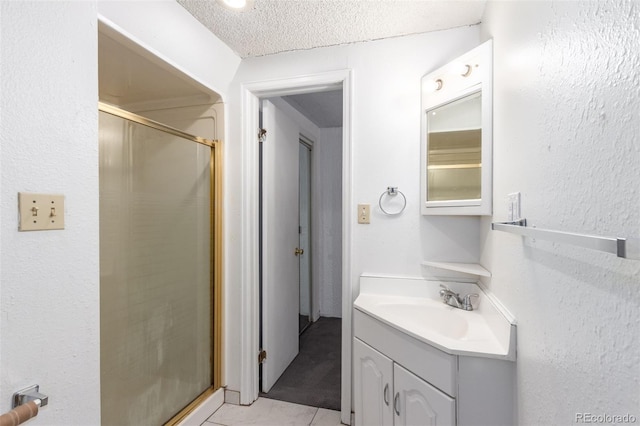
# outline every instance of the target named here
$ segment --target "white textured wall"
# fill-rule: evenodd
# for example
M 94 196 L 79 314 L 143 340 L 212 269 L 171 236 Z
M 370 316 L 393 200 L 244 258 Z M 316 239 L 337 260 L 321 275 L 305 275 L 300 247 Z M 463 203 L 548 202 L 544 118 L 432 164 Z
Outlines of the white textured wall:
M 240 59 L 173 1 L 132 2 L 100 2 L 86 1 L 0 1 L 0 147 L 0 343 L 0 412 L 8 411 L 13 391 L 37 383 L 50 398 L 49 404 L 32 424 L 61 425 L 91 425 L 100 423 L 99 304 L 99 264 L 98 111 L 97 24 L 98 12 L 130 37 L 178 68 L 224 96 Z M 66 197 L 66 227 L 65 231 L 17 232 L 17 195 L 18 191 L 63 193 Z M 166 30 L 177 26 L 183 29 L 179 35 Z
M 97 93 L 97 27 L 95 2 L 2 2 L 1 7 L 1 87 L 0 108 L 1 181 L 0 322 L 0 412 L 9 411 L 12 392 L 33 384 L 39 384 L 42 392 L 49 395 L 50 403 L 32 423 L 36 425 L 87 425 L 100 423 L 99 372 L 99 295 Z M 57 231 L 17 232 L 17 196 L 18 192 L 61 193 L 65 195 L 66 230 Z
M 372 207 L 371 225 L 356 225 L 356 216 L 350 218 L 352 225 L 351 282 L 354 294 L 358 293 L 358 276 L 365 272 L 412 276 L 419 276 L 426 272 L 419 266 L 422 259 L 470 261 L 479 258 L 478 218 L 455 218 L 421 217 L 419 207 L 420 103 L 420 77 L 479 44 L 479 27 L 475 26 L 399 38 L 280 54 L 243 60 L 230 87 L 228 141 L 226 156 L 225 192 L 227 196 L 227 247 L 225 269 L 228 285 L 226 289 L 226 336 L 240 336 L 242 289 L 240 285 L 241 273 L 241 249 L 242 165 L 240 101 L 241 84 L 251 82 L 285 78 L 346 69 L 353 69 L 353 101 L 352 189 L 355 203 L 369 203 Z M 385 217 L 377 207 L 378 198 L 387 186 L 398 186 L 408 198 L 406 213 L 396 217 Z M 240 390 L 240 345 L 230 342 L 226 349 L 226 371 L 229 390 Z
M 640 66 L 639 51 L 640 3 L 630 1 L 566 2 L 490 2 L 487 6 L 482 26 L 483 37 L 494 39 L 494 220 L 506 219 L 505 195 L 514 191 L 521 191 L 523 216 L 539 227 L 607 236 L 640 236 Z M 518 404 L 520 425 L 544 425 L 575 424 L 576 413 L 623 415 L 630 412 L 640 421 L 640 261 L 621 260 L 612 255 L 538 240 L 534 242 L 510 234 L 488 231 L 490 219 L 483 219 L 483 262 L 494 275 L 487 283 L 518 319 Z
M 314 176 L 316 180 L 314 210 L 316 215 L 315 234 L 314 239 L 318 242 L 316 260 L 313 266 L 313 270 L 318 287 L 315 296 L 319 301 L 320 316 L 329 317 L 342 317 L 341 307 L 342 295 L 342 175 L 342 127 L 336 128 L 321 128 L 318 142 L 314 147 Z

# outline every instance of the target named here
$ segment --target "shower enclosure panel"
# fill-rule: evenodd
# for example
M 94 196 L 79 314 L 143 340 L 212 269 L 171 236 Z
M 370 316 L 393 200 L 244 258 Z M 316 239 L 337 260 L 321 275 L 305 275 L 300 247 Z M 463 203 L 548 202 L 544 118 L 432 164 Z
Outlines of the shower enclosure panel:
M 213 385 L 213 284 L 212 237 L 213 155 L 211 147 L 100 111 L 100 163 L 101 337 L 101 371 L 102 425 L 126 425 L 163 424 Z

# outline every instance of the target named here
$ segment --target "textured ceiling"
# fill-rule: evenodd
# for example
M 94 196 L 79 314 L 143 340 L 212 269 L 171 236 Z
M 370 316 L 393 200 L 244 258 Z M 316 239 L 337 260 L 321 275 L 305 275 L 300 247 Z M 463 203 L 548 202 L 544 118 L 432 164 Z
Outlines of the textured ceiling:
M 307 49 L 414 34 L 476 24 L 480 22 L 486 0 L 263 0 L 255 0 L 251 9 L 243 12 L 231 11 L 219 5 L 216 0 L 176 0 L 190 13 L 242 57 L 262 56 L 286 51 Z

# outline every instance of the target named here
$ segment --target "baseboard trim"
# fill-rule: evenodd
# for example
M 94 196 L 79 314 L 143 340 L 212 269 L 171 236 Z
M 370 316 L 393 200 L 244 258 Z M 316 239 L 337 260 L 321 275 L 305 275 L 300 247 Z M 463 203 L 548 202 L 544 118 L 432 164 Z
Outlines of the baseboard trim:
M 218 409 L 224 404 L 224 389 L 222 388 L 216 391 L 209 397 L 205 400 L 177 425 L 179 426 L 200 426 Z
M 235 405 L 240 405 L 240 392 L 226 389 L 224 395 L 224 402 L 227 403 Z

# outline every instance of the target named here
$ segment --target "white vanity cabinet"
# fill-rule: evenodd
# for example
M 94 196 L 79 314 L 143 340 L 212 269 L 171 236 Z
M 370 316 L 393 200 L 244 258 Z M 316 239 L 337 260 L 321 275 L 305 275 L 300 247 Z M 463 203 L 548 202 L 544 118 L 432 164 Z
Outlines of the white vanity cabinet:
M 353 315 L 354 337 L 353 341 L 354 395 L 355 426 L 399 426 L 448 425 L 471 426 L 479 425 L 496 426 L 512 426 L 515 421 L 515 362 L 509 359 L 448 353 L 402 331 L 388 323 L 360 310 L 357 305 Z
M 372 426 L 393 425 L 397 426 L 428 425 L 438 426 L 455 424 L 455 400 L 396 363 L 392 360 L 363 342 L 356 338 L 354 342 L 354 371 L 356 426 Z

